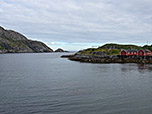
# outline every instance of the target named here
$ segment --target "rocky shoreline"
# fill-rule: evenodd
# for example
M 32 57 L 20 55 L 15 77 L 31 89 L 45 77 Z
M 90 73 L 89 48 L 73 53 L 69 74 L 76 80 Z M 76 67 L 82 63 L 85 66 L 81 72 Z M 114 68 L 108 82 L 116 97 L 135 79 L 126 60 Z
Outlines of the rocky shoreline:
M 143 57 L 131 56 L 133 57 L 121 56 L 108 56 L 102 57 L 96 56 L 80 55 L 75 54 L 73 55 L 64 55 L 60 57 L 63 58 L 68 58 L 69 60 L 82 62 L 93 63 L 132 63 L 147 64 L 152 64 L 152 56 Z

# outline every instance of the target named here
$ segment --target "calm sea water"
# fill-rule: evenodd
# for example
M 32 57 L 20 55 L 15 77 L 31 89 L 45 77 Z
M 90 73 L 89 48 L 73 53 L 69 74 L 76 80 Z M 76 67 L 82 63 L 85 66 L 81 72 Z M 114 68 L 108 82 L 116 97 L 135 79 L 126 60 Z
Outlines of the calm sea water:
M 83 63 L 71 61 L 59 57 L 63 54 L 53 53 L 45 53 L 43 54 L 1 54 L 0 57 L 0 114 L 152 114 L 152 65 L 143 65 L 145 66 L 134 64 L 97 64 Z

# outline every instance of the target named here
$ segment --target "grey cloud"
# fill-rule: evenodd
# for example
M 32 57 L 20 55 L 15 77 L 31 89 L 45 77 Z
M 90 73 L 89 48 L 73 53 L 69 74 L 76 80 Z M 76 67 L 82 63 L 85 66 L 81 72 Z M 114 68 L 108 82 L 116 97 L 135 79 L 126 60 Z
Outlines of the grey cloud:
M 41 40 L 47 42 L 51 41 L 62 42 L 69 42 L 73 43 L 75 42 L 80 43 L 78 42 L 84 43 L 91 42 L 102 43 L 106 42 L 139 43 L 143 43 L 146 41 L 151 41 L 152 31 L 152 0 L 82 0 L 48 0 L 0 0 L 0 24 L 5 27 L 9 29 L 14 29 L 20 32 L 26 34 L 30 38 Z

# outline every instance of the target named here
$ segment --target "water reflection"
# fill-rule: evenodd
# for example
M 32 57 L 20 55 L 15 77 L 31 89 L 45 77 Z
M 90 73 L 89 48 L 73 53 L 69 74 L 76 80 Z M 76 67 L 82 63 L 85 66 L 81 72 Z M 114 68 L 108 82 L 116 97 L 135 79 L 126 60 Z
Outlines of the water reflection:
M 135 70 L 141 73 L 150 72 L 152 71 L 152 65 L 148 64 L 129 64 L 125 65 L 122 65 L 121 70 L 123 72 L 128 72 L 135 71 Z
M 141 72 L 151 72 L 152 70 L 152 65 L 144 64 L 138 64 L 138 71 Z

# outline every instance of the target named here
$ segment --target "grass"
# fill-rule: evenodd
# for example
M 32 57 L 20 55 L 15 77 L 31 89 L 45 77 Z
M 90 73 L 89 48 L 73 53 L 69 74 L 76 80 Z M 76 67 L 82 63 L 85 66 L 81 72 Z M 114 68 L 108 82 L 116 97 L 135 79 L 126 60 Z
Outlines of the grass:
M 3 50 L 4 48 L 4 46 L 3 48 L 0 44 L 0 50 Z
M 127 49 L 125 50 L 132 49 L 138 50 L 143 49 L 148 49 L 152 51 L 152 45 L 150 46 L 144 45 L 146 46 L 140 47 L 142 46 L 131 45 L 127 45 L 113 44 L 106 44 L 97 48 L 90 48 L 83 50 L 79 51 L 78 54 L 89 55 L 97 55 L 91 52 L 96 52 L 94 53 L 99 52 L 104 52 L 108 55 L 118 55 L 122 48 L 123 49 Z

